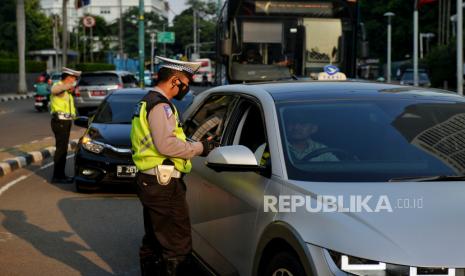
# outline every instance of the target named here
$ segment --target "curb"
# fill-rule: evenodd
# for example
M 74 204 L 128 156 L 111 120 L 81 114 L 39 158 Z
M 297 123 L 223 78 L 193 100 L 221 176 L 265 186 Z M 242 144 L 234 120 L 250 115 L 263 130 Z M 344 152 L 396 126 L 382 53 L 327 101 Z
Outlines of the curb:
M 13 100 L 17 100 L 33 98 L 34 94 L 34 93 L 29 92 L 31 93 L 20 95 L 12 95 L 0 96 L 0 102 L 5 102 Z
M 50 157 L 53 157 L 55 152 L 55 147 L 51 146 L 46 148 L 39 151 L 35 151 L 29 152 L 27 154 L 15 157 L 16 158 L 7 159 L 1 162 L 0 163 L 0 177 L 10 173 L 20 168 L 23 168 L 33 163 L 42 161 Z M 68 150 L 74 150 L 77 146 L 78 138 L 70 141 L 68 145 Z

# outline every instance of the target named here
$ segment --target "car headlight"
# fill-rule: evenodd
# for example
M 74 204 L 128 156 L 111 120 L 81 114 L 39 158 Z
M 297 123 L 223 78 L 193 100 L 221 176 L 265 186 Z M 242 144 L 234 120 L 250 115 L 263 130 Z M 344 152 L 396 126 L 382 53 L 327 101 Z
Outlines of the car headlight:
M 455 275 L 455 269 L 441 268 L 431 268 L 411 267 L 402 265 L 390 264 L 346 255 L 330 250 L 325 250 L 325 257 L 332 267 L 336 267 L 350 275 L 371 276 L 380 276 L 399 275 L 404 276 L 421 275 L 448 275 L 450 276 Z
M 81 139 L 81 143 L 84 149 L 85 149 L 91 152 L 98 154 L 102 152 L 104 148 L 104 145 L 91 139 L 90 137 L 86 135 Z

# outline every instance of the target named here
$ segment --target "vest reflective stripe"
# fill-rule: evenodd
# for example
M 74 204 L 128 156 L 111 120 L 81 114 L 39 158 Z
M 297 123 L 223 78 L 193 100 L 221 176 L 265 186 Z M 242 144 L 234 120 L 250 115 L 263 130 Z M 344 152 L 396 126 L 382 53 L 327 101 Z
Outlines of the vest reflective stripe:
M 132 158 L 136 166 L 139 171 L 147 170 L 163 164 L 163 161 L 168 158 L 173 162 L 177 170 L 184 173 L 189 173 L 192 167 L 191 161 L 180 158 L 168 157 L 160 154 L 154 145 L 151 134 L 147 118 L 147 102 L 141 101 L 139 104 L 132 121 L 132 126 L 130 136 L 132 144 Z M 177 122 L 174 134 L 177 138 L 183 141 L 186 141 L 186 137 L 182 129 L 179 125 L 179 118 L 176 108 L 174 114 Z
M 72 116 L 73 117 L 75 117 L 76 113 L 74 103 L 74 99 L 71 93 L 72 92 L 68 90 L 68 91 L 63 92 L 64 96 L 59 96 L 52 94 L 50 95 L 51 107 L 51 113 L 59 113 L 68 114 Z M 60 81 L 53 85 L 59 85 L 64 84 Z

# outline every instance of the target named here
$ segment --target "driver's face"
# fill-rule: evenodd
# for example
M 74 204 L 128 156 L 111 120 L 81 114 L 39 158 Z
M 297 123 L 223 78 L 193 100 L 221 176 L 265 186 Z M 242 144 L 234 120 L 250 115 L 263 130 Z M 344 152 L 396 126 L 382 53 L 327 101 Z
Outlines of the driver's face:
M 293 140 L 304 140 L 309 139 L 311 135 L 317 131 L 317 126 L 311 123 L 305 122 L 290 122 L 287 129 L 290 137 Z

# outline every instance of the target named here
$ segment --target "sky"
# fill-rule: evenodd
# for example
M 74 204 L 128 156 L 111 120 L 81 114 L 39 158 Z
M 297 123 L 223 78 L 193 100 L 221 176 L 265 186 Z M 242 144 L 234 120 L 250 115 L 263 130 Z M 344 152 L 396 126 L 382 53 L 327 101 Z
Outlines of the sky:
M 171 22 L 175 15 L 179 14 L 184 10 L 186 9 L 185 2 L 185 0 L 168 0 L 170 7 L 171 11 L 169 13 L 169 18 L 170 22 Z M 172 13 L 174 12 L 175 14 Z

